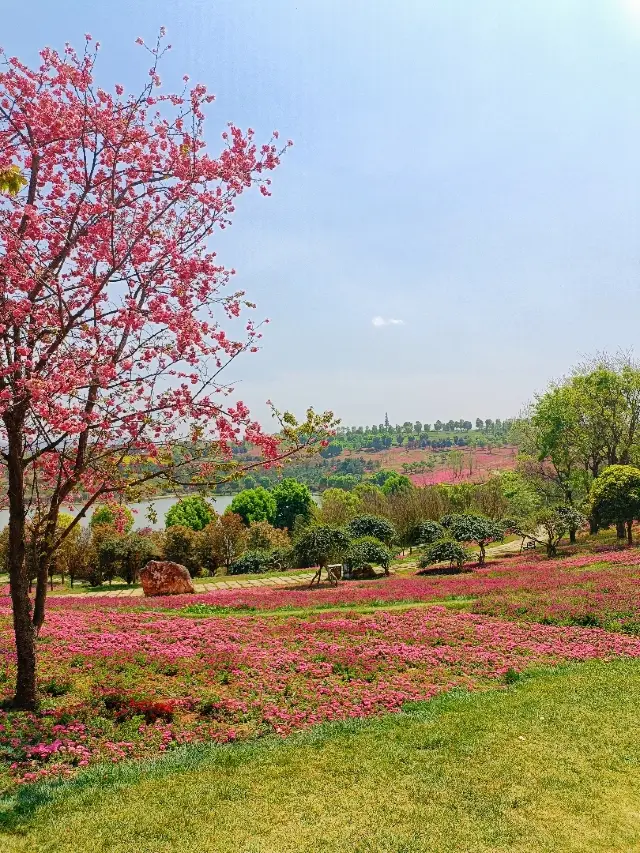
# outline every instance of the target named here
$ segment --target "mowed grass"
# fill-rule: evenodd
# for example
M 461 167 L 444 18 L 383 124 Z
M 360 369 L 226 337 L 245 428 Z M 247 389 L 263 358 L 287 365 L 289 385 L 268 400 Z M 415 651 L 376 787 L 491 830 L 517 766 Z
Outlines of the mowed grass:
M 227 608 L 214 605 L 201 604 L 189 605 L 178 611 L 169 611 L 184 616 L 196 618 L 236 617 L 250 615 L 257 615 L 261 617 L 286 618 L 292 617 L 301 618 L 310 617 L 318 613 L 327 613 L 372 614 L 380 611 L 394 612 L 438 606 L 457 611 L 470 610 L 476 600 L 474 596 L 458 595 L 447 598 L 424 601 L 409 600 L 391 603 L 384 601 L 374 601 L 363 604 L 348 603 L 340 605 L 326 604 L 304 607 L 284 607 L 262 610 L 255 608 Z
M 640 851 L 640 663 L 636 661 L 589 662 L 531 674 L 505 689 L 473 694 L 456 692 L 378 719 L 326 725 L 281 741 L 276 739 L 227 747 L 185 747 L 152 763 L 97 767 L 66 783 L 25 788 L 1 809 L 0 849 L 9 853 L 99 853 L 334 853 L 445 853 L 449 851 Z

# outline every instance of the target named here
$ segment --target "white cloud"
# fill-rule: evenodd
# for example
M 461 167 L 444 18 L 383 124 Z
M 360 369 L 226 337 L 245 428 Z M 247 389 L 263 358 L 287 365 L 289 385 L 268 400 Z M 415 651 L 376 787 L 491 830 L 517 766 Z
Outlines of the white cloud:
M 404 321 L 399 319 L 391 318 L 384 318 L 380 316 L 375 316 L 372 320 L 372 325 L 376 327 L 381 327 L 391 325 L 403 325 Z

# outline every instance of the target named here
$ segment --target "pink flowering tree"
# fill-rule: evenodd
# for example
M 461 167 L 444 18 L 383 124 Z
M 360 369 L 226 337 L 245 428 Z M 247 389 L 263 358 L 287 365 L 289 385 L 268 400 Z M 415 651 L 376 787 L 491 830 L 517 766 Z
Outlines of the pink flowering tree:
M 130 497 L 151 480 L 209 487 L 240 473 L 232 458 L 233 444 L 245 439 L 262 454 L 247 467 L 273 463 L 298 452 L 321 447 L 332 427 L 332 416 L 309 413 L 302 423 L 285 414 L 277 436 L 265 434 L 242 402 L 232 401 L 219 373 L 242 352 L 256 351 L 260 328 L 238 318 L 243 308 L 254 307 L 229 287 L 234 271 L 223 268 L 209 244 L 215 229 L 228 226 L 238 195 L 256 185 L 269 196 L 269 174 L 278 164 L 282 152 L 276 132 L 265 145 L 257 146 L 252 129 L 244 132 L 231 124 L 223 134 L 222 153 L 211 154 L 204 142 L 204 110 L 213 99 L 202 85 L 189 86 L 187 77 L 181 94 L 163 94 L 157 68 L 164 51 L 161 34 L 156 46 L 146 47 L 152 62 L 147 82 L 137 94 L 100 88 L 93 77 L 98 46 L 87 36 L 84 52 L 43 50 L 39 67 L 31 68 L 3 53 L 0 71 L 0 448 L 8 486 L 10 583 L 17 654 L 16 708 L 33 709 L 37 706 L 36 639 L 45 614 L 46 580 L 53 554 L 92 504 L 125 492 Z M 25 524 L 29 515 L 40 530 L 35 601 L 30 600 L 25 562 Z M 66 527 L 56 525 L 60 510 L 72 502 L 79 509 Z M 230 338 L 228 328 L 240 323 L 243 331 Z

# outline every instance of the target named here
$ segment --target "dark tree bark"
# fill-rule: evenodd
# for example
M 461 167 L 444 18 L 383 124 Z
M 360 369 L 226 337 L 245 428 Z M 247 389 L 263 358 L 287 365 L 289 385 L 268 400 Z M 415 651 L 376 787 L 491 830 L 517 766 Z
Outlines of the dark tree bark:
M 48 580 L 53 558 L 53 551 L 58 513 L 57 503 L 53 502 L 46 521 L 44 533 L 42 541 L 39 545 L 37 559 L 37 581 L 33 617 L 36 634 L 38 634 L 44 622 Z
M 569 530 L 569 534 L 570 544 L 576 544 L 576 532 L 575 528 L 573 528 Z
M 633 533 L 632 529 L 633 521 L 628 521 L 626 525 L 627 529 L 627 541 L 629 546 L 633 546 Z
M 13 706 L 20 710 L 34 711 L 37 707 L 36 655 L 36 635 L 31 616 L 31 602 L 29 596 L 29 581 L 25 557 L 25 528 L 26 512 L 24 492 L 24 474 L 22 462 L 23 435 L 21 414 L 14 411 L 4 416 L 8 441 L 6 459 L 7 465 L 9 508 L 8 562 L 17 658 L 17 677 Z
M 592 535 L 597 534 L 599 531 L 599 525 L 596 520 L 592 517 L 590 518 L 589 519 L 589 533 Z
M 616 524 L 616 535 L 618 539 L 625 539 L 627 534 L 625 527 L 625 521 L 617 521 Z

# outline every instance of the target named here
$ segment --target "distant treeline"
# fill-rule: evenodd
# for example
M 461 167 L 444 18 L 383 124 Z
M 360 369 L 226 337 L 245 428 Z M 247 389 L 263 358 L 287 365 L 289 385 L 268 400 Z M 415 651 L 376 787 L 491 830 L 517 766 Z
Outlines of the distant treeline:
M 339 427 L 334 441 L 323 452 L 323 456 L 339 455 L 338 449 L 363 450 L 377 451 L 397 447 L 442 449 L 454 446 L 493 447 L 507 442 L 513 424 L 513 420 L 488 419 L 484 420 L 477 418 L 474 426 L 471 421 L 463 420 L 445 422 L 438 420 L 433 425 L 416 421 L 393 425 L 387 422 L 380 425 L 344 427 Z

